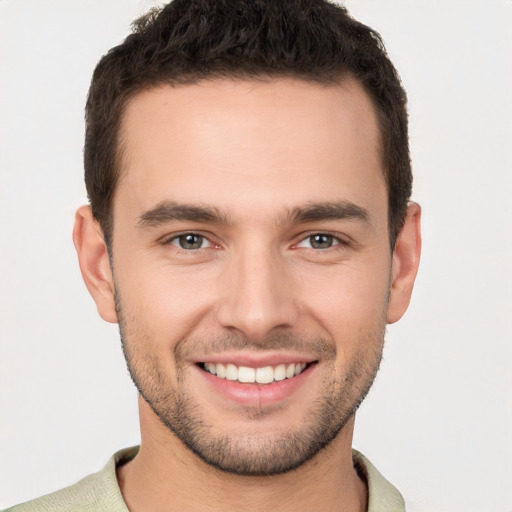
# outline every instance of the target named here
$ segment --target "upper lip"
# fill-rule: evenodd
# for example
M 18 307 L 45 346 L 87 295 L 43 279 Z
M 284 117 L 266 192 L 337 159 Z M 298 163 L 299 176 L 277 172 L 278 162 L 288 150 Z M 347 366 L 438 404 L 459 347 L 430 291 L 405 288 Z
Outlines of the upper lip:
M 302 363 L 311 363 L 318 359 L 304 354 L 282 353 L 270 353 L 238 352 L 231 353 L 227 352 L 209 355 L 195 361 L 197 363 L 215 363 L 226 364 L 231 363 L 237 366 L 241 366 L 257 368 L 268 366 L 276 366 L 281 364 Z

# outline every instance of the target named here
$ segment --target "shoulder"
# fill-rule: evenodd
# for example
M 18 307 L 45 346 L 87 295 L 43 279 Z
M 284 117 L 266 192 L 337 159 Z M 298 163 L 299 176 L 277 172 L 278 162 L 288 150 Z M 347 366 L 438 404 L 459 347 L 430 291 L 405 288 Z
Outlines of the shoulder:
M 353 458 L 354 466 L 360 477 L 366 482 L 368 489 L 368 512 L 405 512 L 405 504 L 401 494 L 376 468 L 364 455 L 353 449 Z
M 116 479 L 116 465 L 132 459 L 138 451 L 138 446 L 117 452 L 112 456 L 102 470 L 86 477 L 73 485 L 31 501 L 7 509 L 3 512 L 98 512 L 106 510 L 113 512 L 128 512 Z

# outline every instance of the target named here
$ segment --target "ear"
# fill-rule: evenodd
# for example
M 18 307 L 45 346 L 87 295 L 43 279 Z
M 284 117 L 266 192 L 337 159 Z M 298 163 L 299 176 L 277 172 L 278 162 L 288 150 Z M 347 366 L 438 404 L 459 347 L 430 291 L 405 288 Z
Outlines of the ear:
M 106 322 L 117 323 L 117 317 L 115 309 L 114 290 L 114 283 L 109 261 L 107 247 L 104 240 L 102 229 L 94 218 L 90 206 L 82 206 L 76 211 L 73 233 L 73 240 L 77 253 L 82 276 L 88 290 L 95 302 L 100 315 Z
M 419 264 L 421 249 L 421 229 L 420 225 L 421 217 L 421 209 L 419 205 L 415 203 L 410 203 L 404 224 L 398 235 L 393 253 L 390 290 L 390 295 L 387 313 L 387 322 L 390 324 L 398 321 L 403 315 L 408 308 Z

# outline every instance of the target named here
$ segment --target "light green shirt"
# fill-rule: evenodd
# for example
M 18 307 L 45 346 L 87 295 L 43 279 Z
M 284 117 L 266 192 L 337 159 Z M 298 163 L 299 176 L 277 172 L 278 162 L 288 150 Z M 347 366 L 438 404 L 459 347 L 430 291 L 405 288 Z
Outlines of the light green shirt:
M 121 493 L 116 476 L 116 466 L 121 465 L 133 459 L 138 452 L 139 447 L 132 447 L 118 452 L 110 458 L 105 467 L 100 471 L 81 480 L 76 484 L 56 492 L 28 502 L 9 508 L 3 512 L 129 512 Z M 402 496 L 394 486 L 390 484 L 366 458 L 357 451 L 353 450 L 354 465 L 359 474 L 367 483 L 369 494 L 368 512 L 405 512 L 404 502 Z

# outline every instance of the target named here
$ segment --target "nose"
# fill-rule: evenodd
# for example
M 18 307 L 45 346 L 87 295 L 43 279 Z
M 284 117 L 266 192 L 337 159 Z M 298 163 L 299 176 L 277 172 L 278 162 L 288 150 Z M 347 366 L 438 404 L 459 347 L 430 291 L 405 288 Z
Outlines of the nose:
M 226 269 L 222 281 L 219 285 L 223 287 L 222 300 L 218 303 L 217 314 L 217 321 L 225 328 L 234 329 L 242 333 L 248 338 L 255 340 L 262 339 L 274 329 L 279 328 L 292 327 L 297 321 L 299 314 L 299 310 L 294 293 L 293 281 L 282 256 L 271 249 L 257 251 L 249 250 L 241 252 L 233 257 L 226 265 Z

